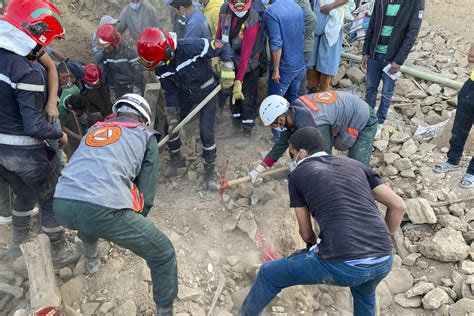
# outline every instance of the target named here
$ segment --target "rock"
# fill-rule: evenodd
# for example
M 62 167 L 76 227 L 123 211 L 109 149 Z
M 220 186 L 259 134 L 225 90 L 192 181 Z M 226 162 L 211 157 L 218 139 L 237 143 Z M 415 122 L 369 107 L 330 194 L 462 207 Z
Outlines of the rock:
M 454 262 L 464 260 L 469 255 L 470 249 L 465 242 L 461 232 L 457 231 L 450 227 L 444 228 L 437 232 L 432 239 L 424 239 L 418 246 L 420 251 L 425 257 L 437 260 L 443 262 Z
M 404 178 L 415 178 L 416 176 L 413 169 L 408 169 L 410 170 L 404 170 L 400 172 L 400 176 Z M 415 196 L 410 196 L 413 197 Z
M 81 257 L 81 258 L 76 264 L 73 271 L 74 275 L 74 276 L 78 276 L 84 274 L 86 270 L 85 269 L 85 261 L 84 257 Z
M 416 90 L 418 89 L 414 83 L 409 79 L 403 79 L 403 78 L 397 80 L 397 84 L 395 86 L 395 94 L 400 96 L 404 96 L 411 92 Z
M 464 282 L 464 275 L 458 271 L 457 272 L 456 270 L 452 272 L 452 276 L 451 277 L 453 285 L 453 289 L 459 297 L 461 297 L 462 291 L 462 286 Z
M 411 298 L 416 296 L 423 295 L 435 289 L 435 287 L 433 283 L 425 282 L 423 281 L 418 283 L 406 292 L 405 294 L 407 298 Z
M 240 262 L 240 258 L 236 256 L 229 256 L 228 258 L 227 256 L 227 261 L 231 266 L 235 266 L 236 265 Z
M 402 260 L 402 263 L 407 266 L 411 266 L 415 265 L 416 261 L 421 255 L 420 253 L 411 253 Z
M 439 288 L 436 288 L 429 292 L 423 297 L 422 302 L 424 308 L 427 309 L 438 309 L 440 306 L 449 302 L 449 297 L 447 293 L 443 290 Z
M 419 224 L 430 223 L 432 224 L 437 222 L 437 218 L 428 200 L 421 198 L 410 199 L 406 200 L 407 210 L 407 214 L 411 222 L 415 224 Z
M 104 314 L 108 313 L 112 308 L 113 308 L 114 304 L 110 302 L 105 302 L 100 306 L 99 311 Z
M 463 232 L 467 232 L 468 228 L 468 223 L 464 221 L 464 220 L 454 216 L 447 214 L 446 215 L 442 215 L 438 216 L 438 222 L 444 227 L 451 227 L 455 229 L 456 230 Z
M 464 210 L 463 203 L 459 204 L 453 204 L 449 206 L 449 210 L 452 215 L 459 217 L 464 216 Z
M 85 287 L 86 280 L 83 274 L 70 280 L 61 286 L 60 286 L 59 290 L 63 300 L 67 305 L 72 306 L 74 302 L 78 301 L 81 297 L 82 292 Z
M 383 309 L 392 305 L 393 304 L 393 300 L 392 298 L 393 296 L 385 281 L 381 281 L 377 287 L 376 292 L 377 297 L 379 301 L 380 308 Z
M 185 301 L 190 301 L 202 296 L 202 293 L 198 290 L 182 285 L 179 285 L 178 296 L 179 300 L 184 302 Z
M 409 157 L 417 152 L 418 148 L 415 143 L 413 139 L 409 139 L 409 140 L 405 142 L 399 152 L 399 154 L 403 157 Z
M 389 165 L 391 164 L 395 161 L 401 158 L 398 154 L 394 153 L 384 153 L 383 160 L 385 162 Z
M 393 165 L 399 172 L 412 168 L 412 164 L 410 159 L 408 158 L 403 158 L 396 160 L 393 164 Z
M 339 86 L 344 89 L 347 88 L 351 87 L 353 84 L 351 80 L 347 78 L 346 78 L 339 80 Z
M 433 96 L 430 96 L 426 97 L 423 101 L 423 105 L 426 106 L 431 106 L 437 102 L 437 98 Z
M 394 133 L 390 139 L 390 141 L 396 144 L 400 144 L 404 143 L 410 139 L 410 135 L 404 132 L 396 132 L 398 133 Z
M 385 279 L 386 283 L 392 294 L 398 294 L 406 291 L 412 287 L 413 283 L 413 277 L 411 273 L 407 270 L 400 268 L 393 268 L 392 270 Z
M 59 275 L 62 280 L 66 280 L 66 281 L 72 278 L 73 276 L 73 272 L 70 267 L 65 267 L 61 269 L 60 268 Z
M 390 165 L 385 168 L 383 168 L 383 175 L 388 176 L 394 176 L 398 174 L 398 171 L 394 166 Z
M 373 146 L 378 150 L 381 152 L 383 152 L 387 149 L 388 145 L 388 141 L 386 140 L 376 140 L 378 141 L 374 141 Z
M 240 185 L 239 186 L 238 191 L 241 197 L 246 198 L 251 198 L 253 194 L 254 190 L 253 189 L 253 185 L 249 183 L 244 183 Z
M 232 301 L 235 307 L 236 306 L 241 306 L 245 298 L 248 294 L 250 291 L 250 286 L 239 289 L 232 294 Z
M 464 260 L 461 264 L 461 272 L 463 272 L 470 275 L 474 274 L 474 262 L 469 260 Z
M 100 303 L 96 302 L 90 302 L 82 305 L 81 309 L 83 314 L 87 316 L 88 315 L 96 315 L 96 311 L 100 305 Z
M 423 99 L 427 97 L 427 95 L 424 91 L 420 90 L 416 90 L 407 94 L 405 97 L 411 99 Z
M 435 147 L 436 149 L 436 145 L 435 144 L 427 143 L 421 143 L 418 147 L 418 152 L 423 153 L 425 153 L 432 152 Z
M 363 83 L 365 80 L 366 75 L 357 67 L 352 67 L 347 70 L 346 75 L 351 81 L 359 84 Z
M 137 307 L 135 303 L 132 299 L 128 299 L 130 300 L 126 300 L 115 312 L 114 315 L 121 316 L 133 316 L 137 315 Z
M 254 218 L 254 214 L 250 211 L 248 211 L 241 215 L 237 227 L 247 234 L 251 240 L 254 240 L 257 230 L 257 225 Z
M 239 222 L 241 215 L 240 211 L 237 211 L 233 213 L 232 216 L 228 216 L 224 221 L 223 226 L 223 232 L 231 231 L 235 229 L 237 226 Z
M 15 297 L 15 299 L 19 299 L 23 297 L 24 293 L 24 291 L 22 287 L 15 286 L 4 283 L 0 283 L 0 293 L 7 294 L 11 295 Z
M 416 308 L 421 306 L 422 302 L 420 297 L 416 297 L 408 298 L 404 295 L 406 294 L 400 293 L 402 294 L 397 294 L 394 298 L 395 302 L 401 306 L 407 308 Z
M 427 90 L 427 93 L 432 96 L 436 96 L 440 94 L 441 94 L 441 90 L 442 90 L 441 86 L 435 83 L 431 85 L 430 85 Z
M 474 299 L 462 298 L 453 305 L 452 305 L 450 310 L 449 311 L 450 315 L 452 316 L 465 315 L 469 314 L 470 316 L 474 311 Z
M 329 306 L 334 304 L 335 302 L 331 295 L 327 294 L 329 293 L 325 293 L 321 295 L 320 300 L 321 305 L 325 306 Z
M 229 312 L 225 310 L 220 310 L 218 314 L 216 315 L 219 316 L 232 316 L 232 313 Z

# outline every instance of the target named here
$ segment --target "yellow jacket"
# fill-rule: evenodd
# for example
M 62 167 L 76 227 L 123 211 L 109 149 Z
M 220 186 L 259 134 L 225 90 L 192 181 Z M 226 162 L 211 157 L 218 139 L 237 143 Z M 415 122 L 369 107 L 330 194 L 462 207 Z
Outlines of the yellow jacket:
M 203 13 L 205 16 L 207 20 L 211 30 L 211 34 L 213 38 L 215 37 L 218 25 L 219 15 L 220 9 L 222 5 L 224 2 L 224 0 L 209 0 L 208 4 L 203 8 Z

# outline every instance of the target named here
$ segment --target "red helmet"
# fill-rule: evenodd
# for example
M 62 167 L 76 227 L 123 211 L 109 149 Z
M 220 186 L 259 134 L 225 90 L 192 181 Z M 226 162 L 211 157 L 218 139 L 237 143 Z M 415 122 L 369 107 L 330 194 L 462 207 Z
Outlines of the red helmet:
M 139 36 L 136 43 L 138 54 L 144 67 L 150 70 L 156 67 L 160 62 L 169 60 L 173 58 L 176 45 L 170 33 L 166 31 L 161 31 L 160 29 L 153 27 L 145 29 Z
M 38 44 L 42 46 L 48 46 L 55 38 L 64 38 L 65 28 L 59 12 L 56 7 L 46 0 L 10 0 L 10 1 L 5 8 L 3 16 L 0 16 L 0 20 L 3 20 L 11 24 L 28 35 Z
M 89 86 L 95 86 L 99 84 L 100 83 L 101 75 L 100 69 L 95 65 L 95 64 L 91 63 L 86 65 L 83 68 L 85 72 L 85 75 L 83 79 Z
M 113 25 L 109 24 L 104 24 L 98 29 L 96 33 L 97 39 L 97 43 L 99 46 L 106 47 L 110 45 L 112 45 L 116 47 L 120 44 L 121 40 L 121 36 L 120 34 Z
M 250 9 L 252 2 L 251 0 L 229 0 L 228 3 L 228 4 L 230 8 L 233 12 L 238 12 L 247 11 Z

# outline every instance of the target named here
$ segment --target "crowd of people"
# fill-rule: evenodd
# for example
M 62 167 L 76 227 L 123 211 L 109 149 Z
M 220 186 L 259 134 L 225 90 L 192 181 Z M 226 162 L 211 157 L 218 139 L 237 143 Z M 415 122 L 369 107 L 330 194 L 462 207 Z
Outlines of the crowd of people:
M 240 315 L 258 315 L 283 288 L 299 284 L 329 284 L 350 287 L 354 300 L 354 315 L 375 315 L 375 292 L 377 285 L 390 271 L 392 264 L 391 236 L 403 220 L 406 203 L 369 168 L 375 134 L 387 118 L 397 76 L 417 38 L 424 12 L 424 0 L 370 0 L 373 9 L 362 52 L 362 66 L 367 68 L 367 91 L 364 101 L 348 92 L 332 90 L 331 79 L 338 72 L 342 49 L 344 22 L 355 3 L 349 0 L 201 0 L 167 0 L 172 19 L 173 31 L 165 30 L 159 21 L 156 9 L 144 1 L 130 0 L 118 18 L 103 16 L 91 41 L 90 54 L 93 63 L 86 63 L 51 48 L 50 44 L 66 35 L 60 11 L 47 0 L 9 0 L 0 20 L 0 225 L 12 224 L 12 243 L 2 257 L 12 261 L 22 254 L 19 245 L 28 238 L 31 218 L 40 212 L 42 230 L 51 240 L 54 267 L 60 268 L 75 262 L 84 254 L 87 271 L 92 274 L 101 269 L 97 242 L 100 237 L 126 248 L 145 259 L 151 270 L 156 315 L 171 315 L 178 288 L 176 256 L 172 243 L 146 216 L 152 208 L 158 180 L 159 138 L 155 113 L 143 95 L 149 72 L 160 81 L 166 102 L 164 132 L 168 137 L 169 161 L 161 175 L 175 177 L 179 168 L 186 166 L 186 157 L 181 153 L 182 140 L 176 127 L 194 108 L 216 90 L 221 89 L 199 112 L 199 127 L 206 187 L 217 191 L 215 127 L 216 111 L 228 104 L 232 128 L 229 132 L 242 138 L 238 149 L 251 146 L 257 115 L 265 126 L 271 126 L 271 152 L 249 173 L 253 183 L 288 150 L 292 160 L 289 182 L 290 207 L 294 208 L 301 236 L 308 247 L 288 257 L 263 264 L 249 294 L 240 309 Z M 447 162 L 434 167 L 434 172 L 447 172 L 457 169 L 474 117 L 474 72 L 461 91 Z M 474 158 L 459 186 L 469 189 L 474 187 Z M 81 242 L 71 243 L 65 238 L 64 228 L 77 231 Z M 269 91 L 258 91 L 258 81 L 266 75 Z M 385 221 L 378 212 L 376 200 L 387 207 Z M 332 148 L 348 152 L 348 157 L 331 156 Z M 380 80 L 383 84 L 380 104 L 375 112 Z M 257 104 L 257 93 L 269 94 L 261 104 Z M 315 235 L 311 217 L 319 223 L 320 233 Z M 468 60 L 474 63 L 474 45 Z

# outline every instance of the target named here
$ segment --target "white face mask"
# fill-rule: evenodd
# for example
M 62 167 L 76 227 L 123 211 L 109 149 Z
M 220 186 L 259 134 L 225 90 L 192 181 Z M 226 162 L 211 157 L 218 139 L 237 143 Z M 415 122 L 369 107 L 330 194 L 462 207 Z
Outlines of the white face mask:
M 299 161 L 297 160 L 299 156 L 300 152 L 301 151 L 299 151 L 296 156 L 295 159 L 291 159 L 287 162 L 287 166 L 291 173 L 294 169 L 295 170 L 299 163 Z
M 137 10 L 140 8 L 141 4 L 140 2 L 136 3 L 130 3 L 130 5 L 131 9 L 136 11 Z
M 241 11 L 237 12 L 234 12 L 235 15 L 239 18 L 240 18 L 244 17 L 247 13 L 249 11 Z

